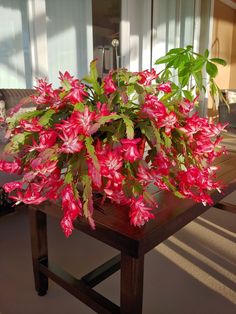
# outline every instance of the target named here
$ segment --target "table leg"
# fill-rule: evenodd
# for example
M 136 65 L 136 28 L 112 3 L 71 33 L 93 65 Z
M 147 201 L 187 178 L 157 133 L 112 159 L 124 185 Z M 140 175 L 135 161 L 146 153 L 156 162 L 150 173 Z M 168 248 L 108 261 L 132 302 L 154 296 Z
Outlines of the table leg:
M 120 314 L 142 314 L 143 290 L 143 285 L 144 263 L 144 255 L 138 258 L 134 258 L 122 252 L 121 257 L 121 298 L 120 307 L 121 309 Z
M 39 270 L 39 263 L 43 263 L 46 267 L 48 263 L 48 258 L 47 235 L 47 217 L 45 213 L 33 209 L 29 209 L 30 220 L 31 234 L 31 244 L 32 254 L 33 268 L 35 284 L 36 291 L 37 291 L 39 296 L 42 296 L 46 294 L 48 287 L 48 278 L 43 274 Z

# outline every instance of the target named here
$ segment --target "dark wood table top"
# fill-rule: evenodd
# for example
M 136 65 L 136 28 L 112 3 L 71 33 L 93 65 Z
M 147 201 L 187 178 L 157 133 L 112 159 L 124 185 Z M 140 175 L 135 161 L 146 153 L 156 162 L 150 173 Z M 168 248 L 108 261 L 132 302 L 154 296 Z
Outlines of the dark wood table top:
M 147 252 L 182 228 L 185 225 L 193 220 L 211 207 L 193 201 L 188 199 L 179 199 L 169 192 L 163 191 L 157 191 L 153 192 L 159 205 L 158 209 L 154 209 L 155 219 L 150 220 L 146 225 L 141 228 L 130 226 L 128 214 L 129 210 L 128 207 L 111 204 L 108 200 L 104 205 L 99 204 L 98 209 L 94 211 L 94 218 L 96 225 L 96 230 L 91 230 L 85 219 L 77 219 L 74 224 L 75 228 L 84 232 L 101 241 L 134 257 L 137 257 Z M 223 191 L 223 193 L 213 192 L 212 197 L 215 204 L 219 202 L 224 197 L 232 192 L 236 189 L 236 152 L 231 152 L 223 156 L 217 161 L 217 165 L 221 168 L 217 171 L 217 176 L 226 186 Z M 39 206 L 34 206 L 34 208 L 60 219 L 62 216 L 62 212 L 59 206 L 48 202 L 46 202 Z

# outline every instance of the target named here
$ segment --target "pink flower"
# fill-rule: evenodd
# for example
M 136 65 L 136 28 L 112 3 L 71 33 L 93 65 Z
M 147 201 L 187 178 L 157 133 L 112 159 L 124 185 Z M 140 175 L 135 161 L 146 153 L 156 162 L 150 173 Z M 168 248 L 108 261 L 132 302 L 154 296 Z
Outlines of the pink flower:
M 15 181 L 13 182 L 5 183 L 3 186 L 3 187 L 5 191 L 5 192 L 9 193 L 15 190 L 16 189 L 21 189 L 23 184 L 24 183 Z
M 17 191 L 17 195 L 15 196 L 11 196 L 9 197 L 16 201 L 16 205 L 22 202 L 26 204 L 33 204 L 37 205 L 41 203 L 47 199 L 44 195 L 43 197 L 39 191 L 39 186 L 35 184 L 30 184 L 27 189 L 24 195 L 21 191 Z
M 86 85 L 79 83 L 81 84 L 76 85 L 70 89 L 69 93 L 64 98 L 64 102 L 65 100 L 69 101 L 73 104 L 80 103 L 78 102 L 83 102 L 84 98 L 88 96 L 88 93 L 84 90 L 85 86 Z
M 175 163 L 165 156 L 164 156 L 161 152 L 156 155 L 152 164 L 150 168 L 149 169 L 151 177 L 152 175 L 153 180 L 153 184 L 156 186 L 160 189 L 165 190 L 169 190 L 169 188 L 165 182 L 164 182 L 163 178 L 170 175 L 171 168 L 173 165 Z
M 104 84 L 104 91 L 106 95 L 113 93 L 115 90 L 116 92 L 116 86 L 112 78 L 112 76 L 110 72 L 107 76 L 105 76 L 103 80 Z
M 184 100 L 180 103 L 179 107 L 179 111 L 184 114 L 186 115 L 189 114 L 194 107 L 194 101 L 191 102 L 191 101 L 187 99 L 182 99 Z
M 24 128 L 26 131 L 35 132 L 40 132 L 42 129 L 42 125 L 39 124 L 38 118 L 34 118 L 30 121 L 26 120 L 21 120 L 20 122 L 20 126 Z
M 99 141 L 96 145 L 96 154 L 99 162 L 100 168 L 100 174 L 107 179 L 105 188 L 110 191 L 112 191 L 108 193 L 113 194 L 113 191 L 120 191 L 122 188 L 122 184 L 124 177 L 120 171 L 123 165 L 123 161 L 122 156 L 120 149 L 117 148 L 112 150 L 112 148 L 108 145 L 104 145 L 103 147 Z
M 73 187 L 72 188 L 71 184 L 67 184 L 61 192 L 62 198 L 62 207 L 64 212 L 64 216 L 62 220 L 61 221 L 61 225 L 64 232 L 67 237 L 71 234 L 74 227 L 73 226 L 73 221 L 80 215 L 82 215 L 82 204 L 79 198 L 75 198 Z
M 91 112 L 88 107 L 86 105 L 83 112 L 78 111 L 74 111 L 69 119 L 69 120 L 71 123 L 76 125 L 77 132 L 86 136 L 89 136 L 97 131 L 99 127 L 99 123 L 98 125 L 94 124 L 95 118 L 96 120 L 96 116 L 95 112 Z
M 75 85 L 79 83 L 79 80 L 75 78 L 67 71 L 66 70 L 64 74 L 61 72 L 59 72 L 59 77 L 60 81 L 67 81 L 69 84 L 74 86 Z
M 156 119 L 156 123 L 157 127 L 165 127 L 165 131 L 166 135 L 170 135 L 172 129 L 175 128 L 175 125 L 177 121 L 177 117 L 175 113 L 173 112 L 171 112 L 160 118 Z
M 122 145 L 121 151 L 124 153 L 124 159 L 130 161 L 130 162 L 134 162 L 136 160 L 141 159 L 141 158 L 137 145 L 141 140 L 141 138 L 138 138 L 134 139 L 123 139 L 120 141 Z
M 62 120 L 61 119 L 60 124 L 56 124 L 55 123 L 56 129 L 61 131 L 69 137 L 72 135 L 70 134 L 74 134 L 78 135 L 78 126 L 75 120 L 76 119 L 70 119 L 66 120 Z
M 14 162 L 9 162 L 2 160 L 0 160 L 0 171 L 6 172 L 8 173 L 12 173 L 19 174 L 20 170 L 21 170 L 20 161 L 18 160 Z
M 171 160 L 162 153 L 161 152 L 156 155 L 152 164 L 152 169 L 155 169 L 155 173 L 162 176 L 165 176 L 169 174 L 169 169 L 170 171 L 171 166 L 173 166 L 173 161 Z
M 118 149 L 111 150 L 113 149 L 107 145 L 107 146 L 100 148 L 99 149 L 97 145 L 96 148 L 96 152 L 99 162 L 101 166 L 101 173 L 104 175 L 110 175 L 111 172 L 117 171 L 123 166 L 122 157 Z
M 197 167 L 192 165 L 185 171 L 178 171 L 176 178 L 178 182 L 178 191 L 186 197 L 191 198 L 198 202 L 207 203 L 210 205 L 212 204 L 212 199 L 206 192 L 213 189 L 220 189 L 220 184 L 213 181 L 214 174 L 214 170 L 205 168 L 201 169 Z
M 127 198 L 122 190 L 116 191 L 118 190 L 113 190 L 110 188 L 105 188 L 104 191 L 106 194 L 107 198 L 109 198 L 109 199 L 117 204 L 125 205 L 129 204 L 130 200 Z
M 56 168 L 49 176 L 40 174 L 35 178 L 36 183 L 37 181 L 39 191 L 43 191 L 43 192 L 47 199 L 53 200 L 57 200 L 61 193 L 60 189 L 62 185 L 64 182 L 61 177 L 61 170 L 58 168 Z M 24 176 L 23 181 L 25 182 L 27 178 L 27 177 Z
M 68 215 L 74 220 L 79 215 L 81 215 L 81 212 L 82 204 L 79 198 L 76 199 L 74 193 L 73 188 L 71 184 L 67 184 L 61 192 L 62 200 L 62 205 L 64 212 Z
M 67 215 L 65 215 L 62 219 L 60 223 L 62 229 L 66 237 L 69 237 L 71 235 L 74 228 L 71 217 Z
M 150 171 L 150 169 L 147 164 L 143 161 L 142 160 L 139 164 L 138 169 L 137 176 L 140 183 L 145 186 L 149 185 L 154 179 Z
M 214 137 L 218 137 L 228 124 L 228 123 L 223 124 L 223 125 L 220 123 L 214 124 L 216 123 L 210 123 L 208 120 L 206 126 L 208 127 L 206 127 L 201 130 L 201 134 L 210 138 Z
M 139 83 L 144 85 L 147 86 L 151 85 L 152 80 L 156 79 L 159 76 L 156 73 L 155 69 L 152 68 L 151 71 L 146 70 L 138 73 L 139 77 L 140 75 L 140 80 L 138 81 Z
M 45 148 L 49 148 L 53 146 L 55 144 L 57 137 L 57 133 L 53 130 L 44 130 L 46 131 L 41 131 L 39 137 L 40 146 L 45 149 Z
M 149 212 L 153 209 L 148 207 L 144 204 L 143 197 L 144 196 L 139 196 L 139 198 L 138 199 L 132 198 L 130 206 L 130 211 L 129 215 L 131 224 L 132 225 L 140 227 L 144 225 L 150 219 L 151 219 L 155 218 L 154 214 L 153 214 Z
M 38 92 L 38 94 L 34 95 L 31 96 L 32 99 L 36 104 L 41 105 L 49 105 L 51 106 L 56 104 L 60 104 L 61 102 L 60 95 L 59 97 L 60 90 L 53 90 L 52 85 L 53 84 L 48 84 L 46 80 L 42 79 L 39 79 L 38 81 L 38 85 L 36 88 L 36 89 Z
M 82 141 L 79 140 L 77 135 L 72 133 L 69 136 L 65 133 L 61 134 L 63 135 L 59 135 L 63 142 L 62 146 L 60 148 L 60 152 L 63 152 L 69 154 L 69 153 L 73 153 L 80 152 L 84 146 Z
M 110 111 L 108 110 L 107 105 L 106 103 L 101 104 L 99 101 L 96 105 L 97 105 L 97 108 L 98 112 L 96 116 L 96 120 L 100 120 L 98 119 L 105 116 L 109 116 L 110 115 Z
M 142 112 L 146 113 L 150 118 L 155 119 L 166 116 L 167 112 L 166 108 L 162 102 L 160 102 L 156 96 L 148 94 L 145 98 L 145 101 L 142 107 Z
M 48 160 L 45 162 L 43 162 L 42 158 L 39 157 L 35 159 L 30 163 L 31 167 L 34 171 L 35 175 L 37 175 L 37 173 L 44 175 L 49 175 L 57 169 L 57 160 L 54 161 Z
M 179 129 L 186 133 L 189 137 L 193 137 L 192 136 L 200 131 L 206 130 L 206 133 L 209 126 L 208 121 L 208 119 L 206 118 L 199 117 L 197 113 L 194 114 L 194 115 L 185 119 L 185 126 Z
M 209 138 L 201 136 L 196 136 L 195 135 L 193 144 L 192 146 L 195 154 L 202 154 L 209 153 L 215 150 L 215 146 L 211 141 Z
M 90 177 L 91 177 L 93 185 L 97 188 L 101 188 L 102 184 L 101 171 L 97 169 L 94 165 L 93 161 L 89 158 L 87 159 L 88 167 L 88 172 Z
M 171 93 L 172 91 L 171 84 L 170 82 L 166 82 L 166 83 L 159 84 L 157 87 L 157 88 L 159 91 L 163 91 L 165 93 Z
M 125 177 L 119 172 L 118 171 L 114 171 L 111 175 L 105 176 L 110 180 L 108 180 L 106 185 L 105 188 L 107 189 L 111 189 L 115 191 L 120 191 L 122 188 L 122 183 Z

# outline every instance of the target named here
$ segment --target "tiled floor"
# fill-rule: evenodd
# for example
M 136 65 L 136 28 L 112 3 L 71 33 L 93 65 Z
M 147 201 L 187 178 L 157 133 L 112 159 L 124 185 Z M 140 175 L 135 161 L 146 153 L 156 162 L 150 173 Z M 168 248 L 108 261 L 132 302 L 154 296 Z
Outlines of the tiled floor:
M 232 314 L 236 314 L 236 215 L 228 213 L 215 209 L 210 209 L 209 211 L 188 225 L 172 237 L 146 255 L 145 264 L 144 297 L 144 314 Z M 0 218 L 0 314 L 40 314 L 44 313 L 51 314 L 88 314 L 94 312 L 56 285 L 50 282 L 50 287 L 47 295 L 43 297 L 38 297 L 34 289 L 31 263 L 29 233 L 29 227 L 27 213 L 22 210 L 12 215 L 5 216 Z M 49 219 L 49 244 L 50 258 L 75 275 L 79 276 L 91 270 L 118 252 L 97 241 L 79 232 L 74 232 L 71 238 L 66 239 L 60 230 L 58 221 Z M 96 287 L 99 291 L 119 304 L 119 272 Z

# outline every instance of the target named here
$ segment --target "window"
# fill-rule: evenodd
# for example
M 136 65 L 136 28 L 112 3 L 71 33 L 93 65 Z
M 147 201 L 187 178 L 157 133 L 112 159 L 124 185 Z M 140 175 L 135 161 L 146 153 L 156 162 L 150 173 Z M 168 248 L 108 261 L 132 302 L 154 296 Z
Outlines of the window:
M 32 73 L 30 52 L 29 29 L 27 11 L 27 0 L 0 0 L 0 17 L 1 15 L 0 24 L 0 88 L 30 88 L 32 85 Z
M 68 71 L 73 75 L 81 77 L 88 73 L 89 63 L 93 58 L 92 23 L 92 2 L 89 0 L 71 0 L 67 1 L 61 0 L 46 0 L 46 16 L 47 38 L 48 70 L 49 81 L 58 83 L 57 77 L 59 71 Z

